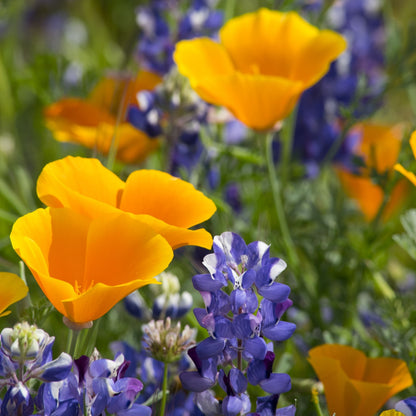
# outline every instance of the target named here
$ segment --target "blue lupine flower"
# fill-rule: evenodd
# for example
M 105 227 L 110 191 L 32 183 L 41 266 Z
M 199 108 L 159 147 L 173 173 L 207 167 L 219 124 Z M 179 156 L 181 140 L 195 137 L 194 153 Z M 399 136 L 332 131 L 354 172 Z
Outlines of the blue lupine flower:
M 402 413 L 406 416 L 416 416 L 416 396 L 412 396 L 412 397 L 407 398 L 396 403 L 395 408 L 398 411 Z
M 183 168 L 189 174 L 199 162 L 204 150 L 200 137 L 201 126 L 205 121 L 208 105 L 200 99 L 183 78 L 177 74 L 172 57 L 175 45 L 179 40 L 202 36 L 215 36 L 218 29 L 222 26 L 223 18 L 222 12 L 213 10 L 215 2 L 208 0 L 194 0 L 181 16 L 177 1 L 159 0 L 151 2 L 150 7 L 140 7 L 137 12 L 137 22 L 142 31 L 138 46 L 138 56 L 140 64 L 148 70 L 164 75 L 164 83 L 153 92 L 146 91 L 138 95 L 138 106 L 131 106 L 128 110 L 128 121 L 132 124 L 152 137 L 163 134 L 167 142 L 170 159 L 170 164 L 167 168 L 173 175 L 180 175 Z M 170 22 L 173 15 L 176 19 L 169 27 L 167 20 L 168 13 Z M 161 123 L 164 114 L 169 114 L 164 124 Z
M 178 5 L 167 0 L 152 1 L 151 6 L 138 8 L 136 18 L 137 23 L 142 31 L 138 46 L 138 57 L 141 64 L 148 69 L 165 75 L 170 70 L 173 65 L 173 61 L 172 56 L 175 43 L 183 39 L 188 39 L 199 36 L 210 36 L 216 33 L 223 23 L 223 16 L 222 12 L 213 10 L 214 5 L 212 1 L 204 0 L 194 0 L 187 9 L 185 14 L 177 16 Z M 167 12 L 171 11 L 170 16 L 176 16 L 176 28 L 169 27 L 167 20 Z M 176 13 L 172 13 L 174 9 Z
M 381 95 L 385 80 L 383 67 L 384 61 L 384 23 L 379 2 L 358 0 L 341 0 L 334 3 L 327 12 L 327 19 L 330 27 L 344 35 L 348 41 L 348 48 L 330 68 L 327 74 L 315 85 L 303 93 L 299 103 L 297 119 L 294 135 L 293 151 L 306 167 L 306 174 L 310 177 L 316 176 L 322 162 L 328 155 L 339 138 L 344 123 L 341 111 L 341 107 L 349 107 L 354 103 L 353 113 L 356 118 L 365 118 L 372 114 L 381 103 Z M 344 140 L 332 157 L 333 161 L 351 166 L 353 149 L 356 142 L 356 134 L 347 134 Z M 365 92 L 361 91 L 363 80 L 365 85 Z
M 153 299 L 153 304 L 147 305 L 145 301 L 138 291 L 133 292 L 124 299 L 124 304 L 128 312 L 135 317 L 139 319 L 147 322 L 151 319 L 162 319 L 169 317 L 172 319 L 179 319 L 185 315 L 191 308 L 193 303 L 193 299 L 190 293 L 186 291 L 180 292 L 180 284 L 178 278 L 172 274 L 164 271 L 158 278 L 163 284 L 154 287 L 155 295 Z M 150 315 L 149 308 L 152 312 Z
M 125 361 L 124 356 L 120 353 L 114 360 L 102 359 L 97 359 L 97 353 L 91 358 L 83 356 L 74 361 L 74 372 L 70 373 L 64 380 L 43 384 L 36 399 L 37 406 L 45 416 L 68 415 L 81 416 L 85 411 L 92 416 L 101 416 L 104 411 L 119 416 L 135 415 L 142 416 L 150 416 L 152 409 L 134 402 L 143 387 L 142 382 L 135 378 L 125 376 L 129 363 Z
M 286 285 L 275 281 L 279 274 L 287 267 L 283 260 L 270 257 L 268 244 L 258 241 L 247 245 L 241 237 L 231 232 L 226 232 L 213 239 L 213 253 L 206 255 L 203 262 L 209 273 L 196 275 L 192 279 L 194 287 L 200 292 L 206 308 L 194 308 L 194 314 L 200 325 L 207 329 L 209 336 L 187 352 L 196 366 L 196 371 L 180 373 L 180 377 L 183 387 L 197 393 L 196 400 L 200 407 L 215 413 L 220 405 L 223 414 L 231 415 L 246 414 L 250 409 L 250 402 L 246 393 L 248 383 L 259 386 L 274 397 L 262 400 L 259 405 L 265 416 L 272 407 L 276 409 L 278 395 L 291 389 L 290 377 L 286 374 L 277 374 L 272 372 L 274 357 L 271 345 L 266 344 L 264 337 L 277 341 L 287 340 L 293 333 L 296 326 L 292 323 L 281 321 L 282 314 L 293 304 L 289 298 L 290 288 Z M 201 394 L 215 385 L 217 381 L 227 395 L 218 403 L 209 393 Z M 227 375 L 223 368 L 231 367 Z
M 8 389 L 1 404 L 1 415 L 31 415 L 34 408 L 34 400 L 32 396 L 33 391 L 27 385 L 34 379 L 45 382 L 51 382 L 63 380 L 69 375 L 72 367 L 72 359 L 67 353 L 61 353 L 57 359 L 52 360 L 52 346 L 54 342 L 54 337 L 50 337 L 47 333 L 33 325 L 24 322 L 16 324 L 13 328 L 4 328 L 0 335 L 1 340 L 0 357 L 0 389 L 7 385 Z

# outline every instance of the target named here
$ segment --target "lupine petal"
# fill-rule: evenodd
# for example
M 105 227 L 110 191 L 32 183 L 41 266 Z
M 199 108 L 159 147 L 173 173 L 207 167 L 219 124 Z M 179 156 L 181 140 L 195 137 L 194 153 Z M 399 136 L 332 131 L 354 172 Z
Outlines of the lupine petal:
M 226 396 L 222 403 L 222 411 L 224 416 L 236 416 L 239 414 L 243 407 L 243 403 L 242 401 L 239 397 L 235 396 Z
M 287 392 L 291 389 L 291 381 L 290 376 L 284 373 L 272 373 L 269 378 L 262 380 L 259 384 L 262 389 L 269 393 L 274 394 L 279 394 Z
M 245 352 L 246 352 L 253 356 L 254 359 L 260 359 L 260 360 L 264 359 L 267 351 L 267 346 L 263 338 L 257 337 L 252 337 L 254 338 L 245 339 L 244 344 L 244 348 Z
M 205 291 L 214 292 L 220 289 L 224 286 L 223 282 L 214 279 L 208 274 L 201 274 L 199 275 L 194 275 L 192 279 L 192 282 L 195 289 L 199 291 Z
M 209 337 L 200 342 L 196 347 L 196 353 L 202 360 L 219 355 L 223 350 L 225 346 L 225 340 L 220 338 L 215 339 L 211 337 Z
M 202 377 L 199 373 L 194 371 L 188 372 L 183 372 L 179 375 L 182 385 L 184 389 L 196 392 L 202 392 L 209 389 L 215 384 L 215 380 L 210 379 L 205 377 Z
M 292 323 L 283 321 L 279 321 L 277 325 L 264 328 L 262 330 L 263 335 L 269 339 L 275 341 L 284 341 L 290 338 L 293 334 L 296 329 L 296 325 Z
M 240 394 L 245 392 L 247 388 L 248 383 L 246 378 L 241 371 L 236 368 L 231 368 L 228 377 L 229 375 L 229 381 L 231 386 L 233 390 L 236 394 Z
M 274 303 L 279 303 L 285 301 L 288 297 L 290 293 L 290 287 L 284 284 L 276 282 L 269 285 L 265 285 L 258 288 L 258 292 L 260 295 Z
M 42 366 L 31 372 L 32 377 L 39 379 L 45 382 L 49 382 L 58 381 L 65 379 L 71 371 L 73 363 L 72 357 L 68 354 L 62 352 L 59 357 L 52 361 L 48 362 Z
M 416 396 L 413 396 L 400 401 L 395 405 L 395 409 L 400 412 L 404 414 L 406 416 L 416 416 Z

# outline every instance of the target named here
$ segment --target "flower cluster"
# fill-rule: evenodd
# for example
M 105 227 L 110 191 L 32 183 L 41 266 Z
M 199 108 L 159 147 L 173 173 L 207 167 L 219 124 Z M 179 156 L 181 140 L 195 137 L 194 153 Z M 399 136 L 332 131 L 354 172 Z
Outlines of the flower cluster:
M 129 364 L 120 353 L 114 360 L 100 359 L 96 351 L 92 357 L 82 356 L 74 361 L 74 370 L 63 380 L 44 383 L 39 392 L 36 403 L 43 416 L 68 415 L 78 415 L 87 414 L 91 416 L 99 416 L 106 413 L 121 416 L 135 415 L 140 416 L 151 416 L 151 409 L 146 406 L 134 403 L 143 385 L 138 379 L 124 376 Z
M 27 416 L 32 415 L 35 403 L 32 388 L 34 379 L 43 382 L 60 382 L 68 376 L 72 367 L 72 359 L 67 353 L 61 353 L 57 359 L 52 360 L 52 348 L 55 337 L 51 337 L 43 330 L 25 322 L 17 324 L 12 328 L 6 328 L 1 331 L 0 366 L 0 388 L 8 387 L 6 393 L 1 403 L 1 415 L 18 415 Z
M 271 258 L 269 254 L 269 246 L 260 241 L 246 245 L 243 239 L 235 233 L 226 232 L 214 238 L 214 253 L 205 256 L 203 263 L 210 273 L 193 276 L 193 286 L 200 292 L 205 304 L 205 309 L 199 308 L 194 309 L 194 313 L 200 325 L 207 329 L 210 336 L 188 351 L 196 367 L 197 371 L 180 373 L 183 388 L 200 393 L 204 392 L 214 386 L 217 381 L 226 394 L 220 406 L 224 415 L 249 413 L 250 402 L 247 392 L 248 384 L 259 386 L 271 396 L 260 397 L 257 402 L 257 412 L 263 415 L 262 410 L 276 408 L 278 395 L 291 389 L 290 377 L 286 374 L 272 373 L 274 357 L 272 343 L 267 344 L 265 338 L 280 342 L 288 339 L 294 332 L 296 325 L 281 320 L 282 315 L 293 304 L 289 298 L 290 288 L 286 285 L 275 281 L 276 277 L 286 268 L 286 263 L 278 258 Z M 197 402 L 208 411 L 208 406 L 219 407 L 218 401 L 207 392 L 197 397 Z M 232 366 L 228 373 L 223 369 L 228 365 Z M 261 299 L 259 305 L 258 295 Z M 218 371 L 219 366 L 223 367 Z
M 333 3 L 326 15 L 329 26 L 346 37 L 348 41 L 348 48 L 330 68 L 328 72 L 319 82 L 304 93 L 300 99 L 294 136 L 293 151 L 305 166 L 307 175 L 312 177 L 318 175 L 320 164 L 326 159 L 347 164 L 351 163 L 352 150 L 355 140 L 355 135 L 351 134 L 344 138 L 340 136 L 346 117 L 341 112 L 351 106 L 351 110 L 355 117 L 360 118 L 367 117 L 375 111 L 375 97 L 380 95 L 385 79 L 383 72 L 385 37 L 385 31 L 381 8 L 381 1 L 342 0 Z
M 177 0 L 156 0 L 151 2 L 150 6 L 142 6 L 137 9 L 136 20 L 142 32 L 138 45 L 138 59 L 143 66 L 152 71 L 163 75 L 169 72 L 173 65 L 172 55 L 176 42 L 183 39 L 188 39 L 200 36 L 209 36 L 214 34 L 221 26 L 223 22 L 223 17 L 222 12 L 212 9 L 216 2 L 215 0 L 193 0 L 184 14 L 180 13 Z M 172 15 L 176 21 L 176 27 L 172 30 L 167 20 L 167 10 Z

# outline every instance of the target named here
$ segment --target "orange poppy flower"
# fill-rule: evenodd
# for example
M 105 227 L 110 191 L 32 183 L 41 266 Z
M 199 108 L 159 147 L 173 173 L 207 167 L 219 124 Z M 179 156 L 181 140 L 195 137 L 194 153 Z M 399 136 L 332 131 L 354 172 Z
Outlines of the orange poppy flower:
M 27 295 L 28 291 L 28 287 L 20 277 L 15 274 L 6 272 L 0 272 L 0 317 L 9 315 L 12 311 L 6 311 L 7 308 L 12 304 L 22 299 Z
M 355 151 L 356 156 L 361 156 L 366 167 L 361 169 L 360 175 L 356 175 L 341 169 L 337 169 L 337 173 L 343 185 L 350 197 L 354 199 L 363 213 L 367 221 L 371 221 L 377 214 L 384 199 L 384 190 L 378 185 L 372 182 L 370 176 L 370 171 L 373 170 L 381 174 L 392 171 L 395 164 L 398 158 L 401 146 L 402 128 L 397 125 L 392 125 L 369 123 L 361 123 L 355 128 L 361 135 L 361 139 Z M 386 219 L 392 215 L 403 202 L 407 194 L 408 188 L 406 181 L 403 180 L 398 182 L 392 191 L 390 198 L 385 208 L 382 219 Z
M 147 155 L 158 147 L 158 140 L 149 138 L 144 132 L 137 129 L 125 120 L 126 111 L 129 105 L 137 102 L 136 95 L 138 91 L 145 89 L 152 89 L 162 80 L 158 76 L 149 72 L 141 71 L 135 79 L 127 77 L 122 78 L 113 76 L 103 79 L 92 92 L 87 100 L 75 98 L 65 98 L 47 107 L 44 112 L 46 125 L 53 133 L 56 140 L 63 142 L 73 142 L 98 151 L 106 155 L 109 151 L 114 138 L 117 149 L 116 157 L 123 162 L 130 163 L 138 162 L 144 159 Z
M 81 324 L 98 319 L 114 306 L 117 302 L 138 288 L 151 283 L 159 283 L 154 277 L 163 271 L 169 264 L 173 257 L 172 249 L 165 239 L 154 232 L 152 228 L 127 214 L 121 212 L 93 219 L 84 216 L 68 208 L 47 208 L 37 210 L 18 219 L 13 226 L 10 238 L 14 249 L 30 269 L 43 292 L 58 311 L 72 322 Z
M 178 42 L 173 56 L 180 72 L 189 79 L 192 87 L 203 99 L 210 103 L 227 107 L 235 117 L 251 128 L 259 130 L 270 129 L 292 111 L 301 93 L 315 83 L 328 71 L 330 63 L 346 48 L 346 41 L 337 33 L 327 30 L 320 30 L 307 22 L 295 12 L 284 13 L 263 8 L 256 12 L 243 15 L 232 19 L 224 25 L 219 34 L 221 43 L 217 43 L 207 38 L 199 38 Z
M 413 173 L 405 169 L 401 164 L 398 163 L 394 165 L 394 169 L 404 175 L 412 184 L 416 186 L 416 175 Z M 414 131 L 411 135 L 410 141 L 409 141 L 413 154 L 416 160 L 416 131 Z
M 413 381 L 407 366 L 403 360 L 391 358 L 368 358 L 360 351 L 348 346 L 333 344 L 329 344 L 316 347 L 310 350 L 308 359 L 315 371 L 319 379 L 324 385 L 326 401 L 331 415 L 335 412 L 337 416 L 373 416 L 388 399 L 400 391 L 412 385 Z
M 102 165 L 97 159 L 92 159 L 69 156 L 63 159 L 52 162 L 45 166 L 38 179 L 37 192 L 40 200 L 50 207 L 69 207 L 84 215 L 94 218 L 104 214 L 124 211 L 135 215 L 135 217 L 146 223 L 165 238 L 174 249 L 184 245 L 194 245 L 210 248 L 212 244 L 212 237 L 205 229 L 189 230 L 189 228 L 206 220 L 212 216 L 216 209 L 214 203 L 201 192 L 196 190 L 191 184 L 164 172 L 153 170 L 139 170 L 131 173 L 125 182 L 120 179 L 113 173 Z

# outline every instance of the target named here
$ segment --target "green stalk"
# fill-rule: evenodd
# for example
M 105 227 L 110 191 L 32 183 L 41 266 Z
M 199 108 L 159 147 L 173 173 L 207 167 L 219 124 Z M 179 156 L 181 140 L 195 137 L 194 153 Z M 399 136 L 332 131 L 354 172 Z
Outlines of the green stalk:
M 72 356 L 73 356 L 75 352 L 76 346 L 79 336 L 80 330 L 71 329 L 69 328 L 67 343 L 67 347 L 66 349 L 68 354 Z
M 276 171 L 273 161 L 272 149 L 273 133 L 271 132 L 267 134 L 265 142 L 266 144 L 266 156 L 269 179 L 272 191 L 276 214 L 280 229 L 282 239 L 287 252 L 288 258 L 293 270 L 297 270 L 299 262 L 298 256 L 296 252 L 294 244 L 289 231 L 283 204 L 280 184 L 277 178 Z
M 109 170 L 113 170 L 114 166 L 119 142 L 118 144 L 117 131 L 119 126 L 122 120 L 125 116 L 123 113 L 124 104 L 125 104 L 127 90 L 129 85 L 130 81 L 127 81 L 123 89 L 122 97 L 118 107 L 116 122 L 114 127 L 114 131 L 110 147 L 108 154 L 106 166 Z
M 160 416 L 164 416 L 165 412 L 166 405 L 167 399 L 168 370 L 168 363 L 165 362 L 164 365 L 163 383 L 162 386 L 162 399 L 160 411 Z
M 312 388 L 311 392 L 312 396 L 312 401 L 314 405 L 316 412 L 318 416 L 324 416 L 320 406 L 319 400 L 319 396 L 318 392 L 316 388 Z
M 281 140 L 282 150 L 280 162 L 281 164 L 281 178 L 282 188 L 285 189 L 287 181 L 288 181 L 292 150 L 293 145 L 294 129 L 297 112 L 297 106 L 286 119 L 283 128 L 281 132 Z
M 84 350 L 85 355 L 90 356 L 92 353 L 94 349 L 96 342 L 98 334 L 100 319 L 99 319 L 94 322 L 94 325 L 92 331 L 90 331 L 86 330 L 85 332 L 91 334 L 88 338 L 88 343 L 85 349 Z

